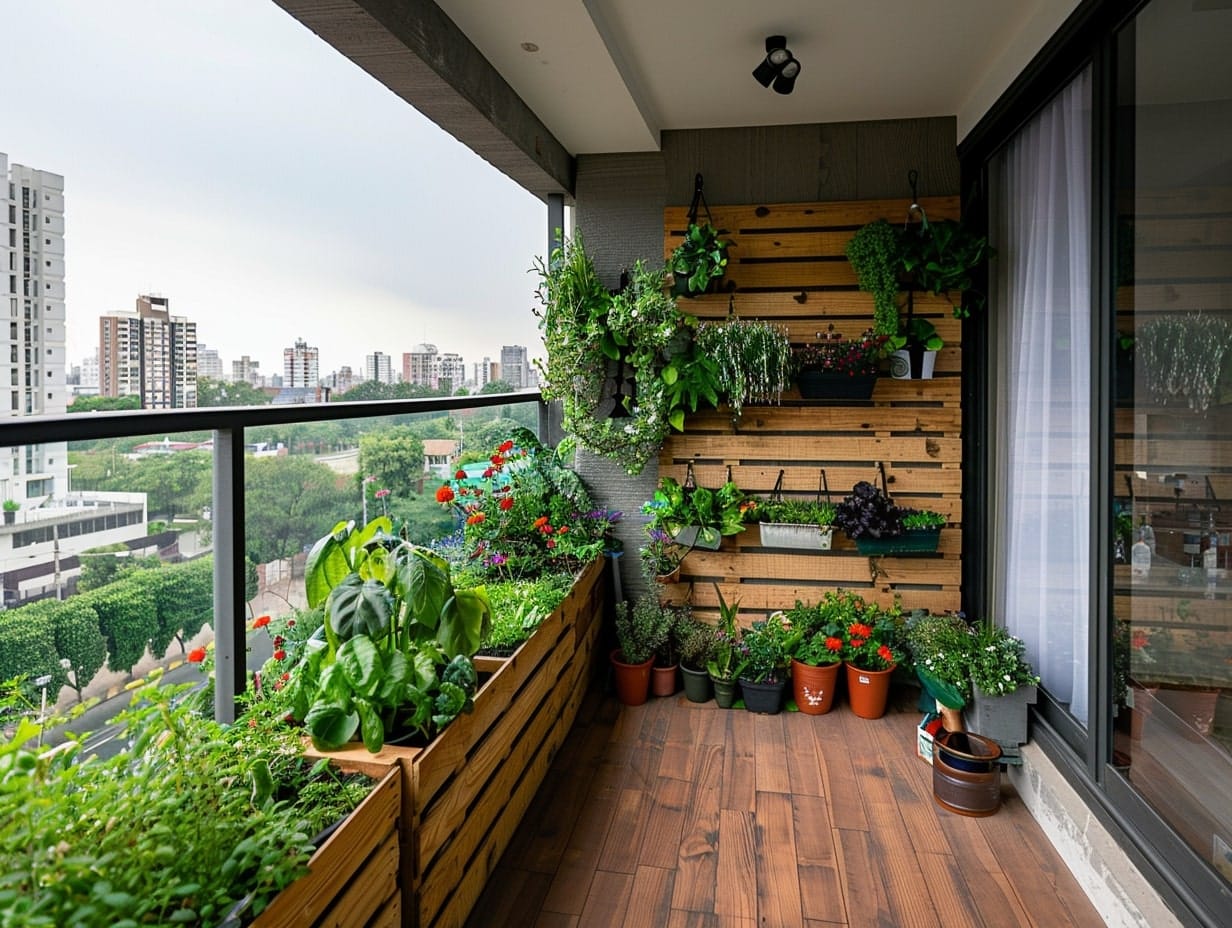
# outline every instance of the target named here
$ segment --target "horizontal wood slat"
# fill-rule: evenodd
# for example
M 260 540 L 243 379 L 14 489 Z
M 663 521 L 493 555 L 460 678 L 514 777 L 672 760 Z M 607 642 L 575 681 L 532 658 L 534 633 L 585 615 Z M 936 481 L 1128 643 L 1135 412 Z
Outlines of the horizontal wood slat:
M 722 579 L 729 599 L 740 599 L 748 622 L 767 611 L 791 607 L 797 598 L 817 602 L 826 590 L 849 585 L 889 603 L 898 591 L 907 608 L 958 609 L 961 601 L 962 450 L 961 367 L 962 325 L 947 298 L 915 293 L 913 310 L 933 323 L 944 342 L 932 381 L 901 381 L 879 376 L 870 401 L 803 401 L 795 388 L 784 393 L 781 404 L 748 406 L 735 424 L 726 410 L 708 411 L 687 418 L 685 432 L 671 435 L 659 455 L 660 473 L 682 480 L 691 461 L 699 486 L 718 487 L 726 478 L 729 464 L 734 480 L 748 493 L 768 495 L 782 468 L 786 496 L 805 499 L 816 494 L 820 467 L 825 467 L 833 501 L 839 501 L 859 480 L 877 480 L 877 462 L 884 463 L 892 495 L 903 505 L 938 510 L 949 518 L 937 555 L 873 558 L 860 556 L 850 541 L 838 534 L 833 553 L 788 553 L 762 546 L 756 525 L 713 552 L 693 551 L 683 564 L 684 591 L 705 616 L 718 606 L 709 579 Z M 856 202 L 726 206 L 711 210 L 712 221 L 733 242 L 722 292 L 679 301 L 680 308 L 704 321 L 736 317 L 768 320 L 784 326 L 793 345 L 814 341 L 829 326 L 851 338 L 873 324 L 872 296 L 857 290 L 855 276 L 845 256 L 845 246 L 857 228 L 877 218 L 905 221 L 907 199 Z M 687 225 L 685 208 L 665 209 L 664 255 L 670 255 Z M 921 201 L 931 219 L 958 217 L 959 202 L 955 196 Z

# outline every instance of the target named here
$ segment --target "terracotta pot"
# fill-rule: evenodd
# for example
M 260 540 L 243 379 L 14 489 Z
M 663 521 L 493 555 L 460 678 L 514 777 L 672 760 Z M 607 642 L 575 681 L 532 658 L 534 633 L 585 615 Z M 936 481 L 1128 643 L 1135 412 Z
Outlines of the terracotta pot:
M 655 579 L 657 583 L 664 584 L 679 583 L 681 570 L 679 563 L 670 573 L 656 575 Z
M 611 662 L 614 668 L 617 696 L 621 703 L 627 706 L 639 706 L 645 703 L 648 699 L 653 657 L 641 664 L 631 664 L 624 662 L 622 652 L 618 649 L 611 651 Z
M 863 670 L 855 667 L 849 663 L 845 663 L 848 700 L 853 711 L 859 718 L 876 719 L 883 717 L 887 708 L 891 674 L 894 668 L 880 671 Z
M 681 669 L 686 697 L 690 702 L 701 703 L 709 702 L 713 697 L 713 689 L 709 675 L 705 670 L 695 670 L 682 663 Z
M 652 670 L 651 685 L 651 693 L 657 697 L 671 697 L 677 690 L 677 663 L 668 667 L 654 666 Z
M 832 709 L 841 664 L 835 663 L 818 666 L 809 665 L 793 659 L 791 666 L 793 697 L 801 713 L 813 715 L 825 714 Z

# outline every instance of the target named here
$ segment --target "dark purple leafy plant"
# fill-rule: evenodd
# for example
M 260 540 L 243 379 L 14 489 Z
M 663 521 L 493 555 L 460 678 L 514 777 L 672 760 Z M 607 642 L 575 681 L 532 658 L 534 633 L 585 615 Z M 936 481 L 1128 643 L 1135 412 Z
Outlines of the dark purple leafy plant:
M 902 519 L 910 510 L 899 507 L 878 487 L 866 481 L 861 481 L 855 485 L 851 493 L 836 508 L 834 524 L 852 539 L 865 538 L 885 538 L 899 536 L 903 532 Z

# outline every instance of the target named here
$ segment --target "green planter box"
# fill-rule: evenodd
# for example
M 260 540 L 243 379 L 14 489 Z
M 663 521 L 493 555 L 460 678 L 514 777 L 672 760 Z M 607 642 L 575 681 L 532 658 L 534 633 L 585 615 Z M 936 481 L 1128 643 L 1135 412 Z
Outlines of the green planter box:
M 858 551 L 865 555 L 876 555 L 914 553 L 934 553 L 939 546 L 940 528 L 936 529 L 920 529 L 904 531 L 901 535 L 888 538 L 860 538 L 855 540 Z

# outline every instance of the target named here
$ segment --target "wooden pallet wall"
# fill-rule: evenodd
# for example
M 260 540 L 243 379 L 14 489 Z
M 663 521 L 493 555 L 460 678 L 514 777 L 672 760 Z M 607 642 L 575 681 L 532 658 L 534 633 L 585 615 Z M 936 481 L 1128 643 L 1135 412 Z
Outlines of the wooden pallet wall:
M 685 432 L 672 435 L 659 453 L 660 473 L 683 480 L 690 460 L 699 486 L 718 487 L 728 473 L 746 493 L 768 496 L 782 467 L 785 497 L 812 498 L 823 466 L 836 503 L 860 480 L 877 480 L 879 462 L 884 465 L 890 492 L 901 505 L 938 510 L 949 517 L 937 554 L 870 558 L 859 555 L 853 543 L 836 531 L 833 551 L 815 553 L 762 547 L 757 525 L 724 542 L 719 552 L 692 551 L 683 563 L 681 593 L 688 593 L 700 618 L 713 620 L 717 615 L 716 582 L 728 602 L 740 601 L 742 625 L 801 600 L 816 603 L 826 591 L 844 587 L 888 605 L 899 595 L 904 608 L 960 609 L 962 494 L 961 325 L 944 299 L 916 294 L 914 311 L 932 321 L 944 341 L 933 381 L 902 381 L 880 376 L 870 401 L 802 400 L 794 389 L 777 405 L 747 407 L 737 424 L 722 409 L 688 417 Z M 681 301 L 681 308 L 703 319 L 723 319 L 731 309 L 737 316 L 769 320 L 787 327 L 793 345 L 811 342 L 830 324 L 850 338 L 872 325 L 872 297 L 859 291 L 844 249 L 856 229 L 875 218 L 904 222 L 909 199 L 905 199 L 712 207 L 712 221 L 733 242 L 723 292 Z M 679 243 L 687 224 L 686 207 L 665 209 L 665 259 Z M 958 218 L 957 196 L 920 199 L 929 218 Z

